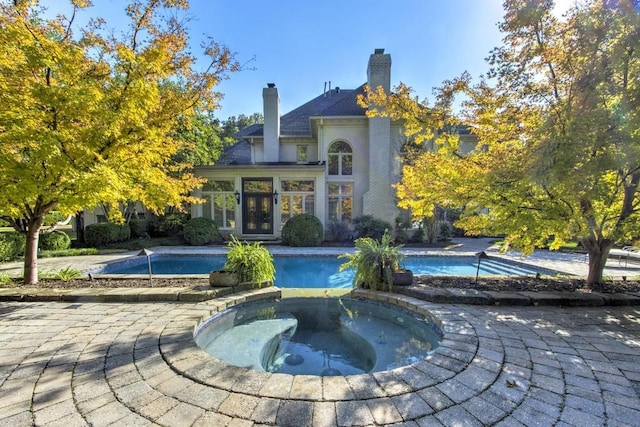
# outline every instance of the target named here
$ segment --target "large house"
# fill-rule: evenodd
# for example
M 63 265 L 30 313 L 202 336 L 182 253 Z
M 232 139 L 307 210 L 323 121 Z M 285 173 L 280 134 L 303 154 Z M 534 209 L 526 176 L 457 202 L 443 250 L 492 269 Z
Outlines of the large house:
M 278 88 L 270 82 L 263 90 L 264 124 L 253 125 L 239 132 L 240 141 L 227 149 L 224 155 L 215 165 L 196 167 L 196 174 L 209 180 L 196 194 L 207 202 L 192 206 L 191 216 L 211 218 L 216 221 L 221 232 L 245 238 L 266 240 L 279 238 L 283 223 L 295 214 L 305 213 L 315 215 L 323 224 L 326 229 L 333 222 L 350 223 L 352 219 L 362 215 L 370 215 L 393 223 L 399 213 L 392 184 L 398 182 L 400 175 L 399 151 L 403 140 L 400 126 L 387 118 L 365 116 L 366 110 L 358 105 L 357 96 L 364 93 L 365 84 L 355 89 L 331 88 L 305 104 L 281 116 Z M 381 87 L 390 92 L 391 56 L 377 48 L 368 60 L 366 84 L 374 88 Z

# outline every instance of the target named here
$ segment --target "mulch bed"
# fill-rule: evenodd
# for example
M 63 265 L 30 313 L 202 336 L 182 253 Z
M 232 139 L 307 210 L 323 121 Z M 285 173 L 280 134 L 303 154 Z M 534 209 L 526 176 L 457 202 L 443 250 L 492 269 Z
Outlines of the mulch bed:
M 600 284 L 588 286 L 584 280 L 564 278 L 560 279 L 551 278 L 519 277 L 479 278 L 476 284 L 475 277 L 455 277 L 420 275 L 414 277 L 413 285 L 426 285 L 439 288 L 451 288 L 474 289 L 481 291 L 531 291 L 546 292 L 550 291 L 561 292 L 604 292 L 608 293 L 623 292 L 640 292 L 640 281 L 636 280 L 628 281 L 610 281 Z M 86 279 L 77 279 L 69 281 L 51 280 L 42 280 L 38 286 L 42 288 L 107 288 L 126 287 L 130 288 L 167 287 L 185 287 L 208 286 L 208 278 L 163 279 L 154 277 L 151 283 L 148 279 L 116 279 L 96 278 L 92 280 Z
M 476 284 L 475 277 L 451 277 L 422 275 L 414 277 L 414 285 L 421 284 L 439 288 L 451 288 L 474 289 L 481 291 L 515 291 L 560 292 L 598 292 L 611 293 L 640 292 L 640 281 L 636 280 L 629 281 L 615 280 L 589 286 L 584 279 L 559 278 L 518 276 L 510 277 L 484 278 L 480 277 Z

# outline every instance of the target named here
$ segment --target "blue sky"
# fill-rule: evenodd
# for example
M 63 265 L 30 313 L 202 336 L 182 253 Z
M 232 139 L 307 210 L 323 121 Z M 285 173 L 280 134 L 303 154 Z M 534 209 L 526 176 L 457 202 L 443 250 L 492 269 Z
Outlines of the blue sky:
M 392 86 L 402 82 L 414 88 L 419 97 L 432 99 L 432 88 L 468 70 L 475 80 L 488 69 L 485 59 L 492 48 L 500 44 L 501 36 L 497 26 L 502 17 L 502 0 L 273 0 L 191 0 L 191 9 L 187 16 L 191 18 L 189 25 L 194 54 L 199 51 L 199 41 L 205 33 L 237 53 L 238 60 L 243 63 L 255 58 L 247 65 L 256 69 L 233 74 L 218 87 L 225 95 L 216 116 L 222 119 L 235 115 L 262 112 L 262 89 L 268 81 L 275 83 L 279 90 L 283 114 L 322 93 L 325 82 L 331 81 L 331 86 L 352 89 L 366 82 L 366 67 L 369 56 L 377 48 L 384 48 L 392 57 Z M 83 12 L 79 19 L 85 19 L 88 15 L 104 17 L 111 27 L 117 27 L 127 1 L 123 0 L 94 0 L 94 6 Z M 42 1 L 53 12 L 63 0 Z

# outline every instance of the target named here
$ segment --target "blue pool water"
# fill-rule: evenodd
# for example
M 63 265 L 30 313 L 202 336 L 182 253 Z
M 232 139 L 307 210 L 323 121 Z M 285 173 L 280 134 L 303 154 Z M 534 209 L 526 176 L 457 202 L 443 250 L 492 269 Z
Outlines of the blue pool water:
M 218 312 L 198 326 L 193 335 L 198 346 L 214 357 L 233 365 L 255 370 L 296 375 L 353 375 L 388 370 L 411 364 L 427 357 L 440 343 L 444 335 L 431 315 L 426 316 L 391 305 L 365 300 L 326 298 L 285 298 L 277 301 L 272 300 L 246 303 Z
M 276 256 L 274 260 L 276 272 L 275 286 L 286 288 L 351 288 L 354 275 L 350 269 L 339 273 L 339 266 L 346 261 L 333 256 Z M 431 257 L 425 256 L 407 256 L 402 265 L 416 274 L 447 276 L 475 276 L 478 259 L 474 257 L 462 256 Z M 214 270 L 220 270 L 226 261 L 225 255 L 209 256 L 151 255 L 151 267 L 153 275 L 174 274 L 207 274 Z M 482 259 L 479 274 L 483 276 L 508 275 L 536 275 L 536 270 L 501 262 L 494 259 Z M 148 274 L 148 265 L 145 257 L 135 257 L 129 260 L 112 264 L 99 271 L 93 272 L 99 274 Z

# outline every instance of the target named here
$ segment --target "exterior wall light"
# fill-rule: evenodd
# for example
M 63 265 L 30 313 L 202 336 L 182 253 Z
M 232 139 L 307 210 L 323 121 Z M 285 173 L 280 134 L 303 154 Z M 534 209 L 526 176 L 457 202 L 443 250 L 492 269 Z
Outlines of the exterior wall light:
M 234 194 L 237 204 L 240 204 L 240 193 L 236 190 L 234 193 Z

